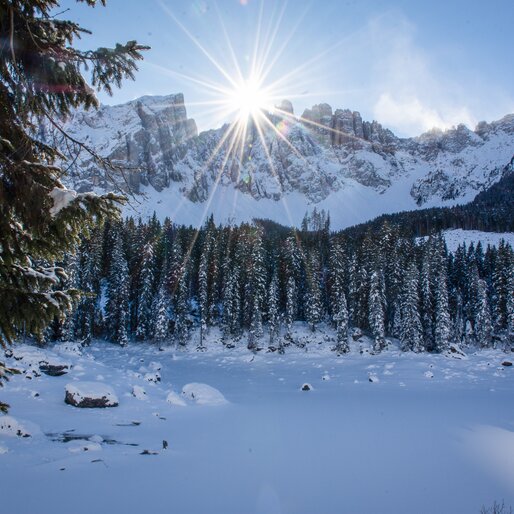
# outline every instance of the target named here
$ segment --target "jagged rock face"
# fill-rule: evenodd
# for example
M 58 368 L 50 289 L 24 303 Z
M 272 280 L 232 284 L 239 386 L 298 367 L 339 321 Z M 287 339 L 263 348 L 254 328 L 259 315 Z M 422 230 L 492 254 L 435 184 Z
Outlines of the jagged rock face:
M 243 199 L 277 201 L 296 195 L 305 199 L 305 204 L 328 203 L 332 206 L 349 193 L 380 203 L 390 196 L 389 210 L 394 209 L 400 194 L 403 208 L 468 200 L 500 178 L 501 170 L 514 154 L 514 115 L 510 115 L 497 122 L 479 124 L 474 132 L 462 125 L 447 131 L 433 130 L 416 138 L 400 139 L 376 121 L 364 121 L 358 112 L 347 109 L 333 109 L 329 104 L 318 104 L 306 110 L 301 118 L 294 118 L 292 103 L 285 100 L 277 107 L 289 116 L 268 115 L 269 123 L 260 131 L 249 124 L 245 141 L 234 148 L 230 137 L 222 142 L 230 126 L 197 134 L 195 122 L 187 117 L 183 95 L 145 97 L 123 105 L 111 107 L 104 106 L 93 112 L 78 111 L 66 122 L 66 128 L 74 138 L 87 142 L 99 154 L 119 163 L 125 170 L 120 184 L 137 192 L 141 187 L 170 192 L 195 204 L 207 203 L 215 188 L 234 189 Z M 80 190 L 109 187 L 103 172 L 90 156 L 82 153 L 71 168 L 70 184 Z
M 123 179 L 119 181 L 123 187 L 138 192 L 141 184 L 150 184 L 158 191 L 169 186 L 171 180 L 179 181 L 183 178 L 174 168 L 184 154 L 183 144 L 198 135 L 195 121 L 187 118 L 183 94 L 162 97 L 146 97 L 118 106 L 103 106 L 97 111 L 77 111 L 66 123 L 65 128 L 74 137 L 87 142 L 99 154 L 126 168 Z M 81 154 L 76 168 L 81 170 L 79 174 L 81 181 L 89 178 L 91 183 L 97 186 L 102 186 L 101 174 L 90 156 Z
M 289 100 L 285 99 L 281 101 L 281 103 L 276 106 L 279 110 L 292 115 L 294 114 L 294 111 L 292 103 Z

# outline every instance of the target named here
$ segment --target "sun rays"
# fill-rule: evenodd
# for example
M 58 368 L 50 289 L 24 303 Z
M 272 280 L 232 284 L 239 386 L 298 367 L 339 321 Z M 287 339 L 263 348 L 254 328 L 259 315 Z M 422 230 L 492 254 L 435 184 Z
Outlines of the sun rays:
M 307 55 L 300 64 L 290 64 L 288 59 L 284 57 L 294 43 L 307 12 L 295 13 L 296 19 L 291 21 L 290 10 L 285 24 L 287 4 L 269 4 L 265 13 L 265 3 L 261 1 L 253 12 L 256 18 L 251 24 L 255 33 L 246 35 L 246 40 L 252 41 L 248 49 L 238 39 L 234 44 L 234 35 L 229 32 L 222 13 L 216 3 L 209 22 L 217 24 L 219 36 L 215 43 L 198 39 L 191 28 L 186 26 L 168 6 L 161 1 L 161 9 L 187 37 L 196 51 L 200 52 L 205 59 L 204 75 L 191 71 L 185 72 L 154 65 L 161 72 L 187 83 L 201 93 L 202 101 L 190 103 L 219 125 L 225 124 L 223 132 L 210 154 L 205 160 L 199 173 L 211 175 L 212 184 L 204 203 L 203 215 L 198 224 L 198 229 L 208 217 L 215 198 L 221 202 L 220 195 L 233 203 L 232 212 L 236 212 L 239 195 L 219 186 L 225 175 L 229 175 L 234 188 L 249 190 L 259 187 L 259 174 L 266 171 L 276 183 L 279 198 L 284 210 L 284 223 L 290 226 L 296 225 L 287 204 L 287 197 L 284 190 L 284 177 L 280 177 L 274 162 L 276 149 L 282 145 L 308 168 L 310 164 L 290 136 L 294 128 L 310 126 L 331 132 L 333 129 L 295 115 L 282 104 L 283 100 L 293 100 L 312 96 L 320 98 L 324 92 L 309 92 L 315 65 L 336 48 L 340 48 L 348 36 L 315 55 Z

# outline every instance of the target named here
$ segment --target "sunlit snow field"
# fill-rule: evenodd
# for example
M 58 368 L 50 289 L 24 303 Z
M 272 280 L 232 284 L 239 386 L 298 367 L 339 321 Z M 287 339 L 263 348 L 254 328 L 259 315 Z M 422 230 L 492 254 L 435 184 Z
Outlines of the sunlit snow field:
M 514 368 L 500 365 L 512 356 L 498 351 L 482 351 L 463 359 L 401 353 L 393 349 L 377 356 L 361 354 L 355 342 L 350 356 L 336 357 L 327 344 L 311 345 L 306 349 L 288 348 L 285 355 L 261 352 L 255 355 L 243 349 L 226 350 L 213 343 L 207 352 L 181 352 L 169 347 L 161 352 L 156 346 L 132 344 L 126 350 L 105 342 L 96 342 L 88 349 L 69 344 L 43 350 L 19 346 L 7 364 L 26 370 L 40 360 L 71 365 L 69 373 L 61 377 L 16 375 L 0 392 L 3 400 L 11 404 L 10 418 L 32 437 L 21 438 L 0 429 L 0 511 L 7 514 L 174 513 L 214 514 L 277 513 L 311 514 L 348 513 L 441 514 L 478 513 L 481 507 L 503 499 L 514 506 Z M 102 382 L 114 388 L 121 405 L 106 409 L 80 409 L 64 404 L 65 384 L 82 380 Z M 210 406 L 187 400 L 184 407 L 165 401 L 170 391 L 181 393 L 183 385 L 194 382 L 205 383 L 221 391 L 228 403 Z M 160 368 L 161 382 L 146 381 Z M 139 399 L 131 395 L 134 385 L 144 389 L 146 396 L 137 388 Z M 312 385 L 311 391 L 301 391 L 304 382 Z M 157 454 L 142 455 L 144 449 Z

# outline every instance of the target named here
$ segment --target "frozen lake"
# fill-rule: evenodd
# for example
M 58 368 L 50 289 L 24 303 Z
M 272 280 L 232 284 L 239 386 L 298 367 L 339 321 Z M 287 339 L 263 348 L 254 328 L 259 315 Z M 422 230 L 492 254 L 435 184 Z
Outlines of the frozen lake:
M 514 506 L 514 368 L 500 365 L 512 356 L 496 351 L 482 351 L 461 360 L 431 355 L 418 355 L 389 351 L 377 356 L 355 354 L 339 358 L 327 349 L 306 352 L 296 348 L 282 356 L 262 352 L 255 356 L 244 350 L 210 350 L 204 353 L 161 352 L 151 345 L 131 345 L 125 350 L 100 341 L 82 352 L 70 345 L 42 351 L 23 347 L 16 350 L 19 360 L 9 359 L 9 364 L 24 369 L 41 359 L 73 365 L 66 376 L 15 376 L 1 392 L 2 399 L 12 405 L 10 414 L 32 437 L 0 436 L 0 493 L 3 512 L 13 514 L 154 513 L 265 513 L 318 514 L 345 513 L 444 514 L 477 513 L 497 499 Z M 108 384 L 117 394 L 120 406 L 108 409 L 79 409 L 63 403 L 66 383 L 85 380 Z M 165 402 L 170 390 L 180 393 L 185 383 L 205 383 L 219 390 L 229 403 L 211 406 L 186 399 L 186 407 Z M 141 400 L 131 394 L 134 385 L 145 390 Z M 147 382 L 158 372 L 162 380 L 157 383 Z M 303 384 L 310 383 L 312 391 L 300 391 Z M 162 450 L 162 440 L 168 441 L 168 449 Z M 144 449 L 157 455 L 141 455 Z

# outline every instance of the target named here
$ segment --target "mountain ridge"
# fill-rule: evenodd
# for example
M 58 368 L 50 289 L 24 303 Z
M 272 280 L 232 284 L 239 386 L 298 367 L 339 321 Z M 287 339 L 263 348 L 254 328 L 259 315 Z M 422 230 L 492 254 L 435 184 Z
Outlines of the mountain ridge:
M 363 121 L 359 113 L 348 109 L 333 109 L 327 104 L 319 104 L 295 118 L 290 101 L 280 104 L 285 116 L 268 114 L 262 128 L 249 125 L 241 152 L 230 152 L 230 139 L 222 141 L 232 126 L 227 125 L 199 133 L 194 120 L 188 118 L 183 95 L 147 96 L 116 106 L 102 106 L 96 111 L 76 111 L 63 126 L 74 137 L 127 170 L 117 178 L 120 186 L 142 195 L 141 202 L 126 208 L 125 214 L 147 216 L 156 211 L 159 217 L 169 216 L 179 223 L 198 225 L 210 213 L 220 222 L 236 222 L 265 217 L 298 227 L 305 212 L 315 208 L 330 211 L 334 228 L 341 228 L 366 221 L 382 214 L 425 207 L 448 206 L 465 203 L 500 179 L 501 171 L 514 155 L 514 114 L 490 123 L 480 122 L 473 131 L 461 124 L 445 131 L 435 129 L 413 138 L 400 138 L 376 121 Z M 102 170 L 91 156 L 81 152 L 70 167 L 67 185 L 80 191 L 113 189 Z

